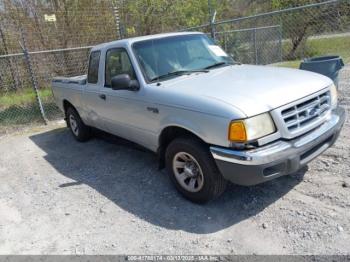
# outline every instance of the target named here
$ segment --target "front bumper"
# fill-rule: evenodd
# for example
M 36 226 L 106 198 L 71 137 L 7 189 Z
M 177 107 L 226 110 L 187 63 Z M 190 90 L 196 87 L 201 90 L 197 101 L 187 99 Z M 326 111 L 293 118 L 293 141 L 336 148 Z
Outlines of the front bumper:
M 333 110 L 329 120 L 316 129 L 300 137 L 290 140 L 280 140 L 268 145 L 256 149 L 248 150 L 235 150 L 212 146 L 210 150 L 216 162 L 219 169 L 224 177 L 228 180 L 236 184 L 243 185 L 252 185 L 261 183 L 283 175 L 291 174 L 297 171 L 328 148 L 333 145 L 338 137 L 345 120 L 345 110 L 340 107 Z

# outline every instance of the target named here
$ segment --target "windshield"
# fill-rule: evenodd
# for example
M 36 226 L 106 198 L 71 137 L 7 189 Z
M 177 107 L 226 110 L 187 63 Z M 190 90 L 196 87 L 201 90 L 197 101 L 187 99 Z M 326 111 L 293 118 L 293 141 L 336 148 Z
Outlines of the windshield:
M 220 47 L 215 45 L 212 40 L 205 35 L 199 34 L 194 34 L 192 35 L 185 35 L 162 38 L 136 42 L 133 46 L 134 52 L 139 62 L 145 77 L 149 81 L 158 80 L 162 78 L 163 75 L 176 77 L 180 74 L 171 74 L 175 72 L 188 72 L 202 70 L 234 63 L 233 59 L 226 54 Z

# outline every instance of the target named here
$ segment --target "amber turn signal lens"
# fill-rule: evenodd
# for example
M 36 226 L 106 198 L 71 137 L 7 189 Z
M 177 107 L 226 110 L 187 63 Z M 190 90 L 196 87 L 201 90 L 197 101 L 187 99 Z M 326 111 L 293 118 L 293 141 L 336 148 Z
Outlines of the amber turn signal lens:
M 229 140 L 235 142 L 243 142 L 247 141 L 247 136 L 245 126 L 243 121 L 234 121 L 230 123 L 229 134 Z

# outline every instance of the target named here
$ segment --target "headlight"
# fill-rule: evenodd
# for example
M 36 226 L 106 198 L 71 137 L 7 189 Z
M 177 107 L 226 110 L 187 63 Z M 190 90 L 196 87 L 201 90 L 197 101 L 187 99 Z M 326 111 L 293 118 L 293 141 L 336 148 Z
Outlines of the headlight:
M 273 133 L 276 131 L 274 123 L 269 113 L 265 113 L 253 117 L 242 120 L 237 120 L 230 123 L 229 129 L 229 133 L 228 137 L 230 141 L 237 142 L 245 142 L 257 139 Z
M 333 83 L 330 87 L 331 100 L 331 104 L 333 108 L 337 106 L 338 95 L 337 94 L 337 89 L 335 85 Z

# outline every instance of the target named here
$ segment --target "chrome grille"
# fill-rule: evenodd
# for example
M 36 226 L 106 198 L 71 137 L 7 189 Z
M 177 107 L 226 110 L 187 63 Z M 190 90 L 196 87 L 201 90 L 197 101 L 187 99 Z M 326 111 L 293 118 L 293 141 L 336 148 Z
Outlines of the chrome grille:
M 294 105 L 281 111 L 281 114 L 287 128 L 290 132 L 294 132 L 316 121 L 319 117 L 324 115 L 331 107 L 331 100 L 330 93 L 331 92 L 327 91 L 300 103 Z

